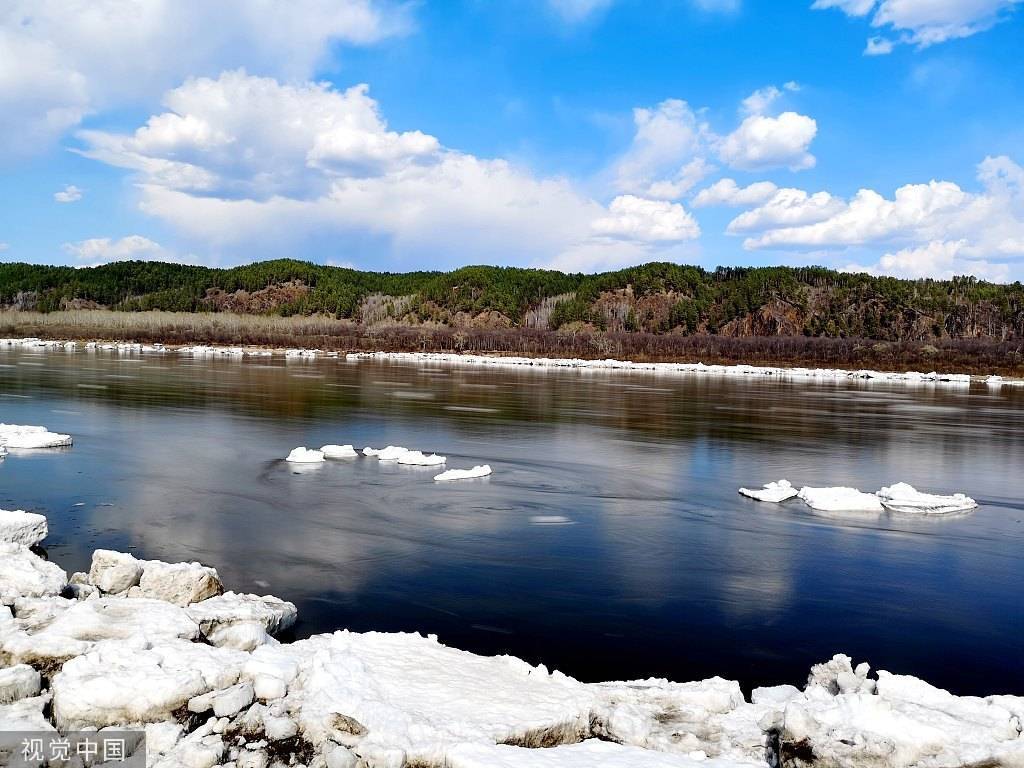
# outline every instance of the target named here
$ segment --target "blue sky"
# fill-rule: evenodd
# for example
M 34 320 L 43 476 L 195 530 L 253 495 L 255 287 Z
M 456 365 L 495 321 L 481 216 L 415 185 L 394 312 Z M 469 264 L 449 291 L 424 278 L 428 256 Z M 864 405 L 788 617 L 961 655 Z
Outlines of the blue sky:
M 11 0 L 0 13 L 0 165 L 0 259 L 85 266 L 128 257 L 226 265 L 284 256 L 375 269 L 449 268 L 468 263 L 511 264 L 591 271 L 656 260 L 703 264 L 810 264 L 910 277 L 966 274 L 997 280 L 1024 279 L 1024 4 L 1019 0 L 481 0 L 403 3 L 374 0 L 292 0 L 157 3 L 149 0 Z

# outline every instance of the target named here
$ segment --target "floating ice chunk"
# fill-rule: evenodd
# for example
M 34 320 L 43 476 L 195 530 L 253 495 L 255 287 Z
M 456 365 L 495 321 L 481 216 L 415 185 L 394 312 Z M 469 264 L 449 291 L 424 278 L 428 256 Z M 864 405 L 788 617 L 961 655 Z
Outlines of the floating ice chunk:
M 27 546 L 33 546 L 41 542 L 47 536 L 48 528 L 45 516 L 20 510 L 9 511 L 0 509 L 0 542 L 23 544 Z
M 469 469 L 451 469 L 434 476 L 434 481 L 450 481 L 479 478 L 490 475 L 492 472 L 490 465 L 479 465 Z
M 325 458 L 336 459 L 357 457 L 359 455 L 352 445 L 337 445 L 329 444 L 321 447 L 320 451 Z
M 9 704 L 27 698 L 37 696 L 41 689 L 41 678 L 40 673 L 29 665 L 20 664 L 5 668 L 0 668 L 0 705 Z
M 324 461 L 325 453 L 315 450 L 310 450 L 304 447 L 297 447 L 290 452 L 285 461 L 296 463 L 320 463 Z
M 101 641 L 133 639 L 138 642 L 159 641 L 178 639 L 194 640 L 200 637 L 199 627 L 181 608 L 160 600 L 112 598 L 108 597 L 82 601 L 53 598 L 17 602 L 17 618 L 0 627 L 0 659 L 7 659 L 11 663 L 26 663 L 42 667 L 50 667 L 90 651 Z
M 297 612 L 295 605 L 275 597 L 228 592 L 222 595 L 192 604 L 185 611 L 199 626 L 204 635 L 213 645 L 250 651 L 268 641 L 270 637 L 291 627 L 296 622 Z
M 34 553 L 25 545 L 16 543 L 0 543 L 0 604 L 11 605 L 18 597 L 39 597 L 59 595 L 67 585 L 67 573 L 55 564 L 42 559 Z
M 885 508 L 893 511 L 902 512 L 930 514 L 944 514 L 964 511 L 972 509 L 978 506 L 975 500 L 961 493 L 950 495 L 938 495 L 919 492 L 912 486 L 906 483 L 898 483 L 891 486 L 884 487 L 876 493 Z
M 210 691 L 225 689 L 235 684 L 247 656 L 242 652 L 179 640 L 161 642 L 150 646 L 134 640 L 102 643 L 89 653 L 68 661 L 52 680 L 54 719 L 61 730 L 156 722 L 173 719 L 172 713 L 194 698 Z
M 799 492 L 788 480 L 784 479 L 775 482 L 770 482 L 766 484 L 760 489 L 739 488 L 739 494 L 761 501 L 778 503 L 797 496 Z
M 216 570 L 197 562 L 187 563 L 167 563 L 159 561 L 146 561 L 139 583 L 139 592 L 140 596 L 162 600 L 183 606 L 202 601 L 223 593 L 223 585 Z
M 824 488 L 802 487 L 798 495 L 811 508 L 819 511 L 832 512 L 883 512 L 883 507 L 877 495 L 864 493 L 856 489 L 847 487 L 832 487 Z
M 593 739 L 576 744 L 564 745 L 546 749 L 531 749 L 507 745 L 461 744 L 449 750 L 444 764 L 449 768 L 764 768 L 764 761 L 739 761 L 724 759 L 707 759 L 701 754 L 692 755 L 670 754 Z
M 443 465 L 446 461 L 446 457 L 435 454 L 427 455 L 417 450 L 410 450 L 399 456 L 397 460 L 399 464 L 403 465 L 424 466 L 438 466 Z
M 63 447 L 72 445 L 73 440 L 70 435 L 49 432 L 45 427 L 39 426 L 4 424 L 0 424 L 0 444 L 11 449 L 33 449 Z
M 382 462 L 396 462 L 405 454 L 409 452 L 409 449 L 399 446 L 394 446 L 390 445 L 385 448 L 366 455 L 374 456 Z

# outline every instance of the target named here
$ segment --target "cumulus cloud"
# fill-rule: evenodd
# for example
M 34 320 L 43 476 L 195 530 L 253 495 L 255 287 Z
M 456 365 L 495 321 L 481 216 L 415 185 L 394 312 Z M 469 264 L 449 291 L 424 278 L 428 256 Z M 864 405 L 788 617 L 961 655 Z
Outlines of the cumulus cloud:
M 161 2 L 157 0 L 11 0 L 0 7 L 0 129 L 4 136 L 4 154 L 15 155 L 37 150 L 79 123 L 90 112 L 137 102 L 148 103 L 152 95 L 181 82 L 187 76 L 215 73 L 244 64 L 268 74 L 289 78 L 308 78 L 334 43 L 370 44 L 409 28 L 409 6 L 387 0 L 267 0 L 257 3 L 241 0 Z
M 692 203 L 694 207 L 703 207 L 716 205 L 737 206 L 749 206 L 760 205 L 774 196 L 778 188 L 775 184 L 769 181 L 756 182 L 742 188 L 731 178 L 723 178 L 698 193 L 694 198 Z
M 274 254 L 316 243 L 342 241 L 354 256 L 364 247 L 376 253 L 393 251 L 411 259 L 451 252 L 460 260 L 548 262 L 564 253 L 615 253 L 634 262 L 650 258 L 649 248 L 697 236 L 699 228 L 682 206 L 639 197 L 620 196 L 608 207 L 578 192 L 568 180 L 539 178 L 503 160 L 481 158 L 445 147 L 434 137 L 418 131 L 391 130 L 364 84 L 340 92 L 323 83 L 286 84 L 234 70 L 216 78 L 194 78 L 165 95 L 166 108 L 129 134 L 82 130 L 82 155 L 135 172 L 142 211 L 169 225 L 199 250 Z M 614 248 L 596 240 L 617 240 Z
M 173 255 L 157 243 L 141 235 L 131 235 L 119 239 L 105 238 L 92 238 L 73 243 L 64 243 L 63 249 L 83 266 L 93 266 L 117 261 L 142 260 L 176 261 Z
M 695 161 L 701 161 L 711 130 L 685 100 L 667 99 L 653 108 L 636 108 L 633 112 L 635 131 L 631 145 L 615 165 L 616 187 L 621 191 L 650 195 L 652 186 L 670 177 L 676 179 L 686 175 L 684 168 Z M 693 170 L 707 168 L 701 162 Z
M 83 193 L 81 189 L 74 185 L 66 185 L 64 189 L 54 193 L 54 200 L 59 203 L 70 203 L 79 201 L 82 197 Z
M 912 279 L 930 278 L 937 279 L 949 279 L 955 276 L 969 274 L 982 279 L 997 282 L 1008 282 L 1010 273 L 1009 265 L 1005 263 L 993 263 L 985 260 L 962 258 L 969 247 L 966 240 L 952 241 L 933 241 L 924 245 L 905 248 L 883 255 L 877 264 L 868 265 L 852 264 L 845 266 L 843 271 L 858 272 Z
M 891 52 L 896 42 L 910 44 L 923 48 L 950 40 L 968 37 L 987 30 L 1007 19 L 1024 0 L 815 0 L 811 8 L 818 9 L 836 8 L 853 17 L 865 17 L 871 14 L 871 25 L 876 28 L 887 29 L 896 34 L 898 41 L 876 36 L 869 40 L 865 53 L 869 55 L 878 55 Z
M 971 273 L 997 277 L 1007 274 L 1006 264 L 1024 261 L 1024 168 L 1006 156 L 985 158 L 976 169 L 980 190 L 967 192 L 954 182 L 934 180 L 923 184 L 909 184 L 896 189 L 891 199 L 872 189 L 861 189 L 848 201 L 821 191 L 812 195 L 802 190 L 781 189 L 769 201 L 738 216 L 729 226 L 729 233 L 746 235 L 745 248 L 837 248 L 896 245 L 896 249 L 888 251 L 875 268 L 886 273 L 914 275 L 945 264 L 955 272 L 959 264 L 969 262 Z
M 796 171 L 814 167 L 817 159 L 807 150 L 817 133 L 817 124 L 814 119 L 788 110 L 776 117 L 758 114 L 747 117 L 736 130 L 723 139 L 719 147 L 719 157 L 731 167 L 742 170 L 761 170 L 783 167 Z
M 609 206 L 608 215 L 595 220 L 591 226 L 596 235 L 646 242 L 669 242 L 695 239 L 701 235 L 698 223 L 680 204 L 659 200 L 650 200 L 630 195 L 615 197 Z

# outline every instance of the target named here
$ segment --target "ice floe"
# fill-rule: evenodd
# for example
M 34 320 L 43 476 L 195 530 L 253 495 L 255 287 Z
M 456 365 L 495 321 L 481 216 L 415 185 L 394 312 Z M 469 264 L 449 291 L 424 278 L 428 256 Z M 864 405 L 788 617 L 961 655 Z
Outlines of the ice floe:
M 72 445 L 73 441 L 70 435 L 50 432 L 46 427 L 38 426 L 6 424 L 0 424 L 0 444 L 7 449 L 33 449 L 67 447 Z
M 761 501 L 778 503 L 797 496 L 799 492 L 787 479 L 770 482 L 763 485 L 761 489 L 757 489 L 739 488 L 739 494 Z
M 31 666 L 24 664 L 17 664 L 12 666 L 0 669 L 0 705 L 9 704 L 22 699 L 37 696 L 41 690 L 41 677 L 39 672 Z
M 334 459 L 349 458 L 353 458 L 359 455 L 352 445 L 337 445 L 329 444 L 321 447 L 320 451 L 325 458 Z
M 961 493 L 950 495 L 938 495 L 919 492 L 912 486 L 903 482 L 881 488 L 877 494 L 883 506 L 891 511 L 930 514 L 945 514 L 966 511 L 977 507 L 977 501 Z
M 295 605 L 273 596 L 261 596 L 227 592 L 221 595 L 194 603 L 187 607 L 186 612 L 199 626 L 203 634 L 212 645 L 245 650 L 249 650 L 272 641 L 272 637 L 290 628 L 296 622 L 297 612 Z
M 815 510 L 826 512 L 883 512 L 883 506 L 878 496 L 847 487 L 828 487 L 822 488 L 802 487 L 798 495 L 808 506 Z
M 47 536 L 48 528 L 45 516 L 20 510 L 9 511 L 0 509 L 0 542 L 22 544 L 30 547 L 38 544 Z
M 364 456 L 375 458 L 383 462 L 396 462 L 405 454 L 409 452 L 409 449 L 399 446 L 390 445 L 382 449 L 375 449 L 368 446 L 363 449 Z
M 417 450 L 409 450 L 399 456 L 397 462 L 402 465 L 421 466 L 439 466 L 446 463 L 446 457 L 435 454 L 426 454 Z
M 486 465 L 477 465 L 470 469 L 451 469 L 434 476 L 433 480 L 442 482 L 486 477 L 492 473 L 491 466 Z
M 304 447 L 297 447 L 290 452 L 285 461 L 293 463 L 301 464 L 322 463 L 325 459 L 325 454 L 320 451 L 308 449 Z

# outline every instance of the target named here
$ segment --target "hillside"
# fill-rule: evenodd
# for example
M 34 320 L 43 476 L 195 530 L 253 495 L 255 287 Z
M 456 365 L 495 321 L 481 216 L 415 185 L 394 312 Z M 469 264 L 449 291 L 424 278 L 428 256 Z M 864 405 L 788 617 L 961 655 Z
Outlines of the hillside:
M 822 337 L 924 342 L 941 339 L 984 339 L 1010 342 L 1024 338 L 1024 285 L 997 285 L 962 276 L 949 281 L 908 280 L 841 273 L 821 268 L 720 268 L 711 272 L 697 267 L 658 263 L 593 275 L 569 274 L 545 270 L 475 266 L 448 272 L 374 273 L 278 259 L 225 270 L 154 262 L 124 262 L 84 269 L 16 264 L 0 264 L 0 304 L 9 309 L 49 312 L 62 309 L 154 310 L 279 315 L 322 315 L 351 320 L 364 327 L 402 325 L 478 329 L 519 328 L 718 335 L 732 337 Z

